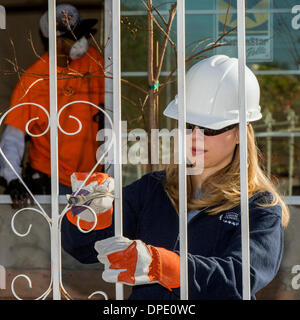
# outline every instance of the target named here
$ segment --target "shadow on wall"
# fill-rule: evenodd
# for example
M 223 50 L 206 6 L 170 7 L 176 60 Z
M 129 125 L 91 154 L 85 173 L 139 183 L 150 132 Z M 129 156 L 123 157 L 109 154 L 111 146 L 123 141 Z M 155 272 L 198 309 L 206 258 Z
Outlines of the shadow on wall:
M 285 229 L 284 253 L 280 269 L 274 280 L 257 294 L 257 299 L 266 300 L 300 300 L 300 240 L 299 236 L 300 224 L 300 206 L 290 206 L 290 222 L 286 230 Z

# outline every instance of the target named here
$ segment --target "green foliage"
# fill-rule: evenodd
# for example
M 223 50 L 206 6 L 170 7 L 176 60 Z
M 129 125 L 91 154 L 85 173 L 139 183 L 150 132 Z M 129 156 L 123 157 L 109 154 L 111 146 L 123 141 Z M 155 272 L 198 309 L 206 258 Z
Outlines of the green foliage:
M 263 114 L 266 114 L 266 109 L 270 111 L 274 120 L 279 125 L 273 125 L 272 131 L 299 131 L 299 123 L 297 121 L 293 130 L 287 120 L 289 110 L 294 110 L 297 116 L 300 114 L 300 79 L 298 75 L 284 75 L 279 74 L 275 75 L 258 75 L 257 77 L 260 84 L 261 94 L 260 103 Z M 300 138 L 294 138 L 294 142 L 287 137 L 283 138 L 272 138 L 272 152 L 271 156 L 272 176 L 279 178 L 279 186 L 283 191 L 287 192 L 287 181 L 285 181 L 289 174 L 290 156 L 291 155 L 294 161 L 293 169 L 294 185 L 300 184 L 297 178 L 300 174 L 300 167 L 297 165 L 300 160 Z M 266 160 L 267 154 L 267 143 L 266 138 L 257 138 L 258 146 L 263 155 L 262 160 L 263 167 L 267 166 Z M 266 131 L 266 128 L 258 126 L 264 123 L 265 116 L 261 120 L 254 124 L 255 132 Z M 279 70 L 279 68 L 272 65 L 261 65 L 255 70 Z M 294 147 L 294 154 L 290 154 L 292 146 Z
M 281 120 L 287 116 L 283 113 L 291 106 L 297 113 L 300 111 L 299 106 L 300 108 L 300 77 L 296 75 L 258 75 L 257 77 L 260 84 L 261 92 L 261 98 L 260 102 L 263 109 L 266 108 L 272 113 L 273 117 Z M 274 70 L 279 69 L 273 66 L 267 65 L 260 65 L 258 70 Z

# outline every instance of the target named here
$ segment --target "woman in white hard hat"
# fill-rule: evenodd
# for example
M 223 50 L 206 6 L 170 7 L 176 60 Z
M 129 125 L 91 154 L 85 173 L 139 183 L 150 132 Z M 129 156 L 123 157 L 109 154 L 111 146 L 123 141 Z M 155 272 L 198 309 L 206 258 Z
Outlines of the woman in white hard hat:
M 197 63 L 187 74 L 187 128 L 192 129 L 191 138 L 191 156 L 203 158 L 201 173 L 187 176 L 188 237 L 189 299 L 242 299 L 242 256 L 241 251 L 239 151 L 237 81 L 237 60 L 226 56 L 218 55 Z M 112 201 L 108 197 L 94 200 L 90 204 L 97 214 L 97 222 L 88 217 L 85 207 L 73 206 L 63 219 L 62 226 L 62 242 L 64 249 L 80 261 L 84 263 L 102 262 L 106 267 L 101 277 L 108 282 L 121 282 L 134 286 L 130 299 L 180 299 L 179 231 L 178 202 L 178 165 L 172 164 L 167 166 L 166 170 L 150 173 L 123 189 L 123 220 L 124 237 L 114 237 L 114 230 Z M 288 210 L 275 188 L 259 168 L 257 151 L 251 123 L 247 125 L 249 194 L 251 298 L 255 300 L 255 293 L 264 287 L 275 277 L 281 261 L 283 249 L 283 228 L 288 224 L 289 216 Z M 254 75 L 247 67 L 246 74 L 247 122 L 252 122 L 261 118 L 259 103 L 259 85 Z M 113 190 L 113 179 L 97 174 L 91 177 L 82 190 L 84 195 L 97 192 L 109 192 Z M 164 115 L 177 119 L 177 104 L 175 98 L 165 110 Z M 73 183 L 74 191 L 86 176 L 75 174 Z M 200 148 L 196 142 L 196 137 L 200 130 L 203 144 Z M 81 233 L 77 227 L 77 223 L 84 229 L 94 229 L 88 233 Z M 78 212 L 81 218 L 79 223 Z
M 203 172 L 199 175 L 191 175 L 187 176 L 188 186 L 188 209 L 194 209 L 223 202 L 222 206 L 218 206 L 211 211 L 216 213 L 240 203 L 240 181 L 239 130 L 238 79 L 238 60 L 224 55 L 217 55 L 207 59 L 203 60 L 192 67 L 187 74 L 186 79 L 187 129 L 192 130 L 192 153 L 195 154 L 196 136 L 196 127 L 204 132 L 204 155 L 202 150 L 198 150 L 198 154 L 202 155 L 204 165 Z M 256 145 L 253 128 L 250 122 L 258 120 L 262 117 L 259 104 L 260 91 L 258 81 L 250 69 L 246 67 L 246 106 L 248 161 L 248 185 L 249 197 L 258 191 L 267 190 L 273 194 L 273 205 L 279 202 L 283 210 L 283 226 L 287 225 L 289 216 L 287 208 L 272 183 L 265 175 L 259 165 L 258 152 Z M 178 201 L 178 165 L 167 165 L 166 170 L 166 187 L 176 204 Z M 164 111 L 164 115 L 176 119 L 178 118 L 176 97 Z M 194 199 L 194 192 L 199 189 L 203 191 L 199 199 Z

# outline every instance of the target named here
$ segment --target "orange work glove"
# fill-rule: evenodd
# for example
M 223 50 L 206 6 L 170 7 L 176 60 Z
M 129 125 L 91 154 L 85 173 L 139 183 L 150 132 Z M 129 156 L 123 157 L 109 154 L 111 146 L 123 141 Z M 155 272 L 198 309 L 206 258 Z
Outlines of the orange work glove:
M 66 214 L 68 219 L 72 224 L 77 225 L 78 221 L 78 216 L 80 217 L 80 221 L 79 225 L 85 230 L 90 230 L 95 225 L 93 229 L 98 230 L 106 228 L 112 224 L 114 191 L 114 179 L 107 174 L 99 172 L 93 173 L 82 187 L 81 186 L 89 173 L 75 173 L 71 174 L 72 194 L 67 196 L 68 201 L 73 198 L 82 199 L 81 203 L 74 203 Z M 89 209 L 90 207 L 96 214 L 97 220 L 95 224 L 95 218 Z M 92 197 L 92 199 L 88 201 L 88 197 Z
M 102 275 L 103 280 L 114 283 L 119 282 L 123 282 L 130 285 L 135 285 L 159 283 L 171 291 L 172 288 L 176 288 L 180 286 L 180 259 L 179 255 L 166 249 L 147 245 L 140 240 L 133 240 L 120 236 L 116 236 L 95 242 L 95 248 L 98 253 L 98 260 L 105 265 L 105 269 Z

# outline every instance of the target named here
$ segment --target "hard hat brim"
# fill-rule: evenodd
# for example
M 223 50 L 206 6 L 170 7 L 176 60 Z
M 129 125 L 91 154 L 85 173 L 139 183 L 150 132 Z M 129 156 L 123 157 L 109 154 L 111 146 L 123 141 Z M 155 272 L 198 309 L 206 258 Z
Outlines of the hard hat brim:
M 211 129 L 218 130 L 231 125 L 239 123 L 239 118 L 238 113 L 234 114 L 232 118 L 230 119 L 213 115 L 202 114 L 197 112 L 197 113 L 187 111 L 186 116 L 186 122 L 192 124 Z M 162 114 L 173 119 L 178 120 L 178 106 L 174 99 L 168 105 Z M 260 112 L 254 116 L 245 120 L 248 122 L 256 121 L 262 118 L 262 114 Z

